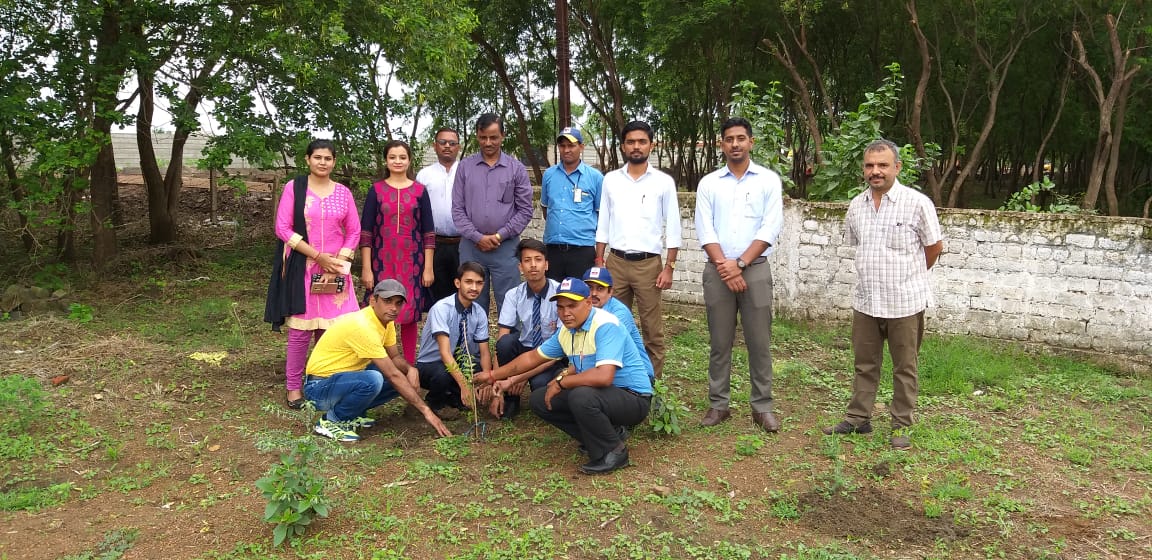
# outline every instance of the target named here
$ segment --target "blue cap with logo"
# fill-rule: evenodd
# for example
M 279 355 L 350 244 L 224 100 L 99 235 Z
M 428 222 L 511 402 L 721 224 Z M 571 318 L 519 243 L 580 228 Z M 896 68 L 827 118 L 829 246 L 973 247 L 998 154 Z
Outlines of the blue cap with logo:
M 590 296 L 590 291 L 587 285 L 582 280 L 571 277 L 567 277 L 562 280 L 556 294 L 550 298 L 550 301 L 554 301 L 561 297 L 569 299 L 573 301 L 582 301 Z
M 586 282 L 593 282 L 605 287 L 612 287 L 613 283 L 612 277 L 608 269 L 603 267 L 591 267 L 583 276 L 583 280 Z
M 565 127 L 560 132 L 556 140 L 562 139 L 561 138 L 569 140 L 570 142 L 582 144 L 583 140 L 580 130 L 574 127 Z

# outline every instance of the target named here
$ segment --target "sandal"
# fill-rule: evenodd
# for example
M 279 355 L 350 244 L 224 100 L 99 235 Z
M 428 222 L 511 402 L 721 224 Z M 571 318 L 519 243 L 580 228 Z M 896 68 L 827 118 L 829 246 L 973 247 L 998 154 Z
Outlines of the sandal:
M 303 397 L 293 400 L 286 399 L 286 405 L 291 409 L 297 410 L 301 409 L 306 401 L 307 400 Z

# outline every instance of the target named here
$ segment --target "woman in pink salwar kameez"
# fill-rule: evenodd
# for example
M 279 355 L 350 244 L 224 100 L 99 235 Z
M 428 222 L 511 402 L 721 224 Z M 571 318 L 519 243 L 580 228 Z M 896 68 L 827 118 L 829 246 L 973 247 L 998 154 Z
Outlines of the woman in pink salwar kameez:
M 285 257 L 291 250 L 300 253 L 306 258 L 304 278 L 305 312 L 284 318 L 288 330 L 286 365 L 287 406 L 298 409 L 304 402 L 302 387 L 310 343 L 318 339 L 334 320 L 344 314 L 358 311 L 359 307 L 349 267 L 360 238 L 360 223 L 353 195 L 347 187 L 332 180 L 330 176 L 335 163 L 333 142 L 326 140 L 315 140 L 307 147 L 307 161 L 310 171 L 303 210 L 307 236 L 306 240 L 293 225 L 296 201 L 292 181 L 285 185 L 276 216 L 275 233 L 285 244 Z M 337 284 L 332 293 L 313 293 L 313 281 Z

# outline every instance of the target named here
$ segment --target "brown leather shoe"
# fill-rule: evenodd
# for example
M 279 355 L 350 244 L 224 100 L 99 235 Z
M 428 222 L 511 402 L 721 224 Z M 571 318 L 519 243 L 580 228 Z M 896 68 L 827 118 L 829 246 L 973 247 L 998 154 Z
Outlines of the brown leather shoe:
M 768 432 L 773 433 L 778 432 L 780 428 L 780 423 L 771 412 L 758 412 L 752 414 L 752 423 Z
M 700 422 L 701 426 L 708 427 L 717 425 L 727 420 L 731 414 L 728 409 L 722 409 L 724 410 L 710 408 Z

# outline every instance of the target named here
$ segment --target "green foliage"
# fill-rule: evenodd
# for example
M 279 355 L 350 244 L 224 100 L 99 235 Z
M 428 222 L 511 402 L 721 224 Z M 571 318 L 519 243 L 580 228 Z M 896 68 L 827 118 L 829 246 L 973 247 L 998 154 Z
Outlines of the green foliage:
M 682 403 L 677 395 L 660 379 L 656 379 L 653 384 L 654 392 L 648 418 L 649 424 L 656 433 L 664 435 L 680 435 L 682 430 L 681 420 L 689 415 L 688 407 Z
M 116 560 L 123 557 L 126 552 L 132 547 L 139 535 L 139 530 L 134 528 L 120 529 L 107 532 L 95 550 L 79 554 L 62 557 L 61 560 Z
M 0 436 L 8 435 L 15 436 L 27 431 L 47 418 L 49 414 L 48 396 L 37 379 L 16 374 L 0 377 Z
M 74 488 L 73 483 L 65 482 L 42 488 L 38 487 L 15 489 L 0 492 L 0 511 L 38 510 L 43 508 L 55 506 L 65 502 Z
M 892 63 L 885 67 L 888 72 L 880 87 L 875 91 L 865 93 L 865 101 L 861 103 L 856 111 L 850 112 L 841 119 L 839 130 L 825 138 L 820 163 L 809 190 L 809 197 L 820 200 L 849 200 L 865 188 L 862 176 L 861 162 L 864 149 L 870 142 L 884 137 L 883 126 L 887 120 L 892 118 L 900 101 L 901 84 L 904 79 L 899 63 Z M 898 178 L 904 185 L 913 185 L 922 170 L 930 167 L 940 152 L 939 146 L 929 146 L 927 159 L 916 158 L 914 148 L 908 144 L 901 148 L 903 167 Z
M 745 434 L 737 437 L 735 447 L 736 454 L 747 457 L 755 455 L 765 444 L 764 438 L 756 434 Z
M 784 119 L 786 114 L 779 82 L 772 81 L 762 93 L 754 82 L 745 80 L 738 83 L 733 89 L 730 107 L 732 116 L 744 116 L 752 125 L 756 142 L 752 151 L 754 161 L 777 172 L 787 189 L 796 187 L 792 177 L 792 158 L 788 155 L 792 152 L 788 145 L 788 135 Z
M 267 502 L 263 517 L 264 522 L 276 524 L 273 533 L 273 545 L 278 546 L 288 538 L 302 534 L 316 517 L 327 517 L 331 502 L 325 494 L 325 480 L 317 468 L 320 452 L 314 440 L 310 438 L 302 438 L 291 452 L 282 456 L 279 464 L 273 466 L 264 477 L 256 481 L 256 485 Z
M 1003 211 L 1063 213 L 1094 213 L 1094 210 L 1085 210 L 1075 203 L 1072 197 L 1056 192 L 1055 185 L 1046 174 L 1040 182 L 1035 182 L 1014 193 L 999 209 Z M 1051 196 L 1052 200 L 1046 208 L 1034 203 L 1043 195 Z
M 69 312 L 68 319 L 80 323 L 87 323 L 93 320 L 94 315 L 92 307 L 81 303 L 71 303 L 69 306 Z

